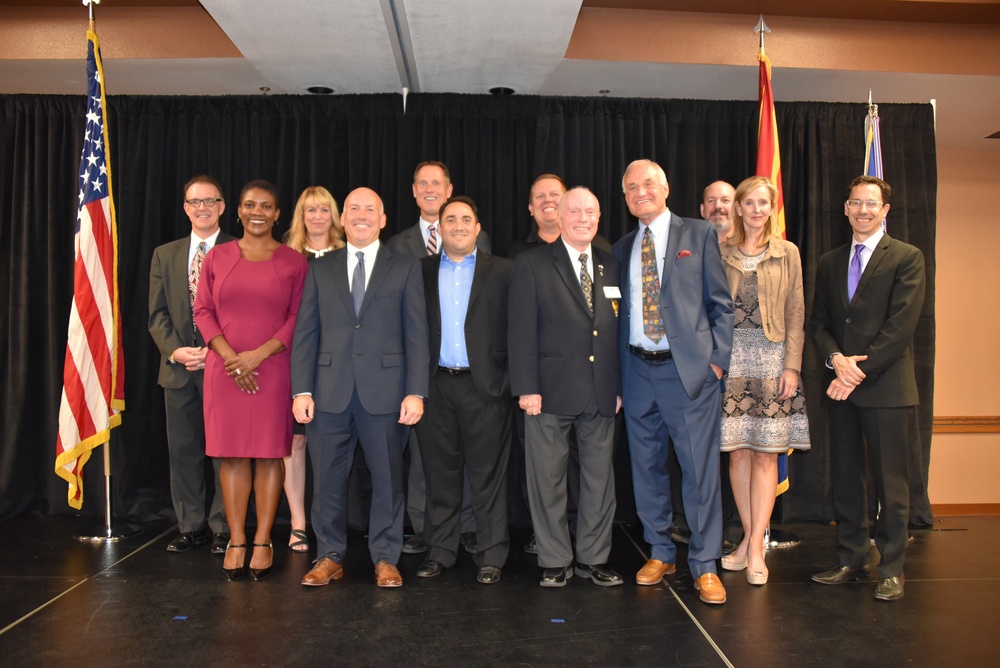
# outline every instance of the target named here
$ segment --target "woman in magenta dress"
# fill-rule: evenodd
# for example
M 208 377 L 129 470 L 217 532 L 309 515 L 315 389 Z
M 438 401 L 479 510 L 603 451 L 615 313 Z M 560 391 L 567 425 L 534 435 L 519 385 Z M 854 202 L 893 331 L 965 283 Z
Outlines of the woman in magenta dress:
M 272 230 L 279 217 L 276 188 L 266 181 L 250 181 L 241 191 L 237 212 L 245 232 L 241 239 L 215 246 L 205 258 L 195 308 L 196 325 L 212 351 L 206 360 L 204 405 L 207 455 L 221 458 L 220 483 L 231 535 L 222 572 L 229 581 L 244 576 L 248 544 L 245 527 L 250 492 L 254 491 L 257 522 L 249 568 L 250 578 L 257 581 L 269 575 L 274 558 L 270 535 L 281 493 L 284 474 L 283 458 L 289 455 L 292 427 L 289 351 L 307 268 L 305 257 L 273 239 Z

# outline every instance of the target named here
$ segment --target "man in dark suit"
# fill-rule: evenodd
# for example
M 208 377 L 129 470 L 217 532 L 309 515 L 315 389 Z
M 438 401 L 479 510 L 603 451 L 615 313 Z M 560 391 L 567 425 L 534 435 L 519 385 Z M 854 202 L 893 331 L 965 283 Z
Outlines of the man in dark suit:
M 924 303 L 925 283 L 924 259 L 920 249 L 887 236 L 882 225 L 890 206 L 891 187 L 876 177 L 858 176 L 849 184 L 845 212 L 853 230 L 853 242 L 824 254 L 820 259 L 810 330 L 818 351 L 832 375 L 826 394 L 831 432 L 831 452 L 835 518 L 838 523 L 838 567 L 811 577 L 824 585 L 869 578 L 866 563 L 869 541 L 865 487 L 866 462 L 874 477 L 880 509 L 876 523 L 875 544 L 881 555 L 875 599 L 890 601 L 903 597 L 903 572 L 909 508 L 909 444 L 915 439 L 916 407 L 919 402 L 912 355 L 912 339 Z
M 172 500 L 180 534 L 168 544 L 167 551 L 184 552 L 212 541 L 211 553 L 224 555 L 229 536 L 219 483 L 219 459 L 211 459 L 214 475 L 209 471 L 205 450 L 203 404 L 203 372 L 208 349 L 194 325 L 192 309 L 202 262 L 212 246 L 234 238 L 219 231 L 219 219 L 225 208 L 221 185 L 213 177 L 201 175 L 191 179 L 184 187 L 184 209 L 191 222 L 193 232 L 184 238 L 157 247 L 154 251 L 150 268 L 148 329 L 162 355 L 158 381 L 164 391 Z M 206 484 L 209 475 L 215 477 L 212 486 Z M 210 486 L 213 491 L 211 498 L 207 499 Z
M 444 253 L 421 260 L 429 329 L 430 383 L 425 415 L 417 427 L 426 480 L 428 557 L 417 570 L 418 577 L 433 577 L 455 564 L 460 543 L 459 516 L 462 509 L 464 472 L 468 476 L 475 516 L 477 580 L 485 585 L 498 582 L 509 551 L 506 480 L 512 422 L 510 385 L 507 361 L 508 297 L 512 262 L 475 249 L 480 226 L 474 201 L 459 195 L 446 201 L 440 210 L 439 231 Z
M 439 161 L 425 161 L 416 166 L 412 188 L 412 192 L 420 213 L 417 223 L 390 238 L 388 244 L 391 249 L 419 259 L 432 255 L 441 255 L 440 233 L 438 224 L 440 207 L 451 196 L 453 188 L 447 166 Z M 415 534 L 404 543 L 403 552 L 412 554 L 426 552 L 428 548 L 424 535 L 424 527 L 426 519 L 426 499 L 425 478 L 418 441 L 418 435 L 414 429 L 409 436 L 409 470 L 407 478 L 407 513 Z M 466 478 L 460 522 L 462 542 L 468 552 L 475 553 L 475 519 L 472 511 L 471 498 Z M 490 252 L 489 238 L 486 232 L 482 232 L 477 236 L 476 245 L 479 250 Z
M 668 439 L 672 440 L 682 475 L 682 495 L 691 534 L 687 560 L 702 602 L 722 605 L 727 594 L 716 572 L 716 561 L 722 554 L 722 519 L 720 485 L 720 380 L 730 361 L 734 323 L 733 306 L 720 255 L 716 228 L 705 220 L 676 217 L 665 206 L 669 188 L 663 168 L 648 159 L 630 163 L 623 178 L 623 190 L 630 212 L 639 219 L 638 229 L 622 238 L 612 248 L 622 267 L 623 299 L 621 329 L 624 410 L 632 465 L 634 497 L 646 540 L 651 546 L 651 557 L 635 577 L 639 585 L 655 585 L 675 570 L 676 547 L 671 538 L 672 510 L 667 469 Z
M 538 563 L 544 569 L 540 583 L 542 587 L 563 587 L 574 572 L 602 586 L 621 585 L 623 579 L 607 566 L 616 503 L 613 472 L 614 418 L 621 405 L 617 331 L 619 266 L 613 256 L 592 246 L 601 211 L 596 197 L 585 188 L 573 188 L 559 202 L 561 240 L 526 251 L 517 258 L 511 283 L 509 337 L 511 389 L 525 413 L 526 462 L 530 509 L 537 542 Z M 576 568 L 567 515 L 567 469 L 570 429 L 575 427 L 580 463 L 580 487 L 575 540 Z
M 319 587 L 343 576 L 342 562 L 347 544 L 347 482 L 359 438 L 373 483 L 368 543 L 379 587 L 400 587 L 403 581 L 396 567 L 403 543 L 403 450 L 410 427 L 421 419 L 428 381 L 428 347 L 423 285 L 418 262 L 379 243 L 379 233 L 386 223 L 381 199 L 370 189 L 358 188 L 345 198 L 342 220 L 348 245 L 310 263 L 292 347 L 293 414 L 306 428 L 313 473 L 312 525 L 317 537 L 317 560 L 301 584 Z

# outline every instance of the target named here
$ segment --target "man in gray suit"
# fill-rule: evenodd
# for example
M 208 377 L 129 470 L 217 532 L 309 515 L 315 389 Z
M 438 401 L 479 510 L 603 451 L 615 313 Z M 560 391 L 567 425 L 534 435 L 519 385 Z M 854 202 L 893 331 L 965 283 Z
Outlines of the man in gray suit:
M 445 164 L 437 161 L 426 161 L 417 165 L 413 176 L 412 192 L 420 213 L 419 222 L 388 239 L 388 244 L 391 249 L 418 259 L 434 255 L 440 255 L 442 248 L 439 225 L 439 208 L 451 197 L 453 189 L 448 168 Z M 426 492 L 425 473 L 418 444 L 418 433 L 412 429 L 409 439 L 409 472 L 407 478 L 407 513 L 415 534 L 404 543 L 403 552 L 413 554 L 426 552 L 428 548 L 424 533 L 426 518 Z M 462 509 L 460 517 L 461 543 L 469 554 L 476 554 L 476 525 L 467 476 L 465 476 Z M 475 241 L 477 249 L 489 253 L 491 249 L 488 234 L 482 230 Z
M 716 572 L 716 561 L 722 554 L 722 520 L 720 485 L 720 381 L 730 361 L 734 324 L 733 304 L 721 259 L 716 228 L 705 220 L 678 217 L 667 210 L 668 182 L 662 167 L 648 159 L 631 162 L 623 178 L 623 190 L 629 210 L 639 221 L 638 228 L 614 244 L 613 251 L 621 263 L 623 292 L 621 327 L 623 396 L 636 506 L 652 556 L 635 577 L 639 585 L 654 585 L 675 571 L 676 547 L 671 538 L 672 511 L 667 470 L 668 439 L 672 440 L 682 475 L 682 494 L 691 535 L 687 560 L 702 602 L 724 604 L 727 594 Z
M 166 546 L 170 552 L 185 552 L 212 540 L 212 554 L 224 554 L 229 536 L 219 484 L 219 459 L 212 459 L 214 478 L 212 498 L 207 502 L 209 469 L 205 453 L 203 403 L 203 372 L 208 349 L 194 325 L 192 309 L 202 262 L 207 253 L 215 244 L 233 240 L 231 236 L 220 232 L 219 219 L 225 209 L 222 188 L 213 177 L 201 175 L 191 179 L 184 187 L 184 210 L 191 222 L 191 235 L 155 248 L 151 262 L 148 307 L 149 312 L 148 329 L 162 356 L 157 382 L 164 388 L 171 494 L 180 534 Z
M 420 264 L 414 259 L 380 244 L 378 236 L 386 221 L 381 199 L 372 189 L 358 188 L 346 196 L 342 220 L 348 245 L 310 263 L 292 346 L 293 416 L 306 427 L 313 472 L 312 526 L 317 536 L 317 560 L 301 584 L 319 587 L 342 577 L 347 538 L 347 482 L 359 438 L 373 482 L 368 544 L 379 587 L 400 587 L 403 581 L 396 567 L 403 545 L 403 450 L 410 427 L 420 420 L 428 390 L 428 334 Z
M 541 587 L 562 587 L 574 573 L 589 578 L 599 586 L 622 585 L 623 579 L 607 566 L 615 508 L 613 464 L 615 414 L 621 407 L 618 342 L 619 266 L 614 256 L 593 246 L 601 210 L 594 194 L 583 188 L 573 188 L 559 202 L 561 239 L 523 252 L 517 258 L 510 287 L 509 350 L 511 389 L 525 413 L 526 467 L 530 511 L 536 536 L 538 562 L 543 568 Z M 570 429 L 575 428 L 579 455 L 580 479 L 574 555 L 567 516 L 567 471 Z

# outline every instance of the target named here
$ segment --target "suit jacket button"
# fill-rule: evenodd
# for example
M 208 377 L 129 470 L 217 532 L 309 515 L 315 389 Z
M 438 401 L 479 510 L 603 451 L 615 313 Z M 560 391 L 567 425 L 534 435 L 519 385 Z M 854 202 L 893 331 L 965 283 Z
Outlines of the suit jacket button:
M 355 324 L 354 327 L 355 329 L 359 329 L 361 328 L 360 324 Z
M 851 318 L 848 318 L 844 321 L 848 324 L 851 324 L 852 321 Z
M 594 362 L 594 357 L 593 355 L 589 357 L 589 361 L 592 362 Z
M 598 331 L 596 330 L 593 331 L 593 336 L 598 336 Z

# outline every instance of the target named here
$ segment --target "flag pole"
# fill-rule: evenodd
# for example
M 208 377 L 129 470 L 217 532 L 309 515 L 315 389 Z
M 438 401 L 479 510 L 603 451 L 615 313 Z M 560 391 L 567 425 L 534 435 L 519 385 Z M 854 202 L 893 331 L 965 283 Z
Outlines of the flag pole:
M 765 53 L 765 33 L 771 32 L 761 13 L 754 31 L 759 37 L 759 47 L 758 60 L 761 64 L 762 72 L 761 77 L 764 78 L 763 71 L 766 67 L 766 85 L 759 91 L 761 103 L 761 118 L 758 133 L 758 148 L 757 175 L 771 177 L 778 192 L 778 200 L 775 204 L 778 208 L 778 219 L 780 223 L 782 237 L 785 236 L 783 212 L 783 199 L 780 169 L 775 167 L 778 153 L 776 124 L 768 127 L 768 132 L 773 132 L 773 142 L 770 149 L 773 153 L 768 164 L 762 166 L 761 138 L 764 134 L 765 112 L 768 111 L 771 124 L 775 123 L 773 107 L 773 92 L 770 86 L 771 67 Z M 797 545 L 801 540 L 797 534 L 778 528 L 772 528 L 769 524 L 765 532 L 765 549 L 782 549 Z M 772 514 L 772 521 L 782 502 L 780 494 L 785 490 L 779 485 L 776 495 L 775 510 Z M 770 108 L 766 110 L 764 104 L 765 97 L 764 92 L 766 88 L 771 104 Z M 781 454 L 778 459 L 784 458 L 787 471 L 787 454 Z
M 108 543 L 135 536 L 142 532 L 142 528 L 125 520 L 115 520 L 112 514 L 110 437 L 103 445 L 104 479 L 105 485 L 104 525 L 87 525 L 73 537 L 83 542 Z M 89 15 L 89 30 L 96 34 L 95 13 L 94 7 L 101 0 L 81 0 L 88 7 Z M 114 271 L 117 277 L 117 262 Z

